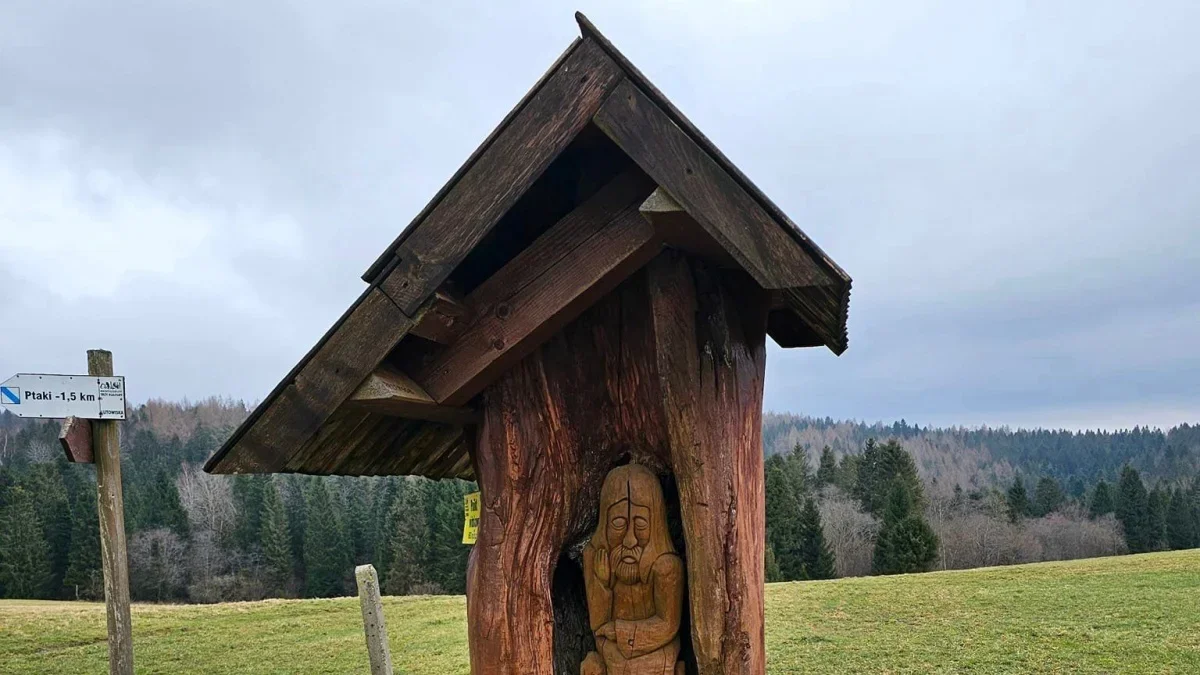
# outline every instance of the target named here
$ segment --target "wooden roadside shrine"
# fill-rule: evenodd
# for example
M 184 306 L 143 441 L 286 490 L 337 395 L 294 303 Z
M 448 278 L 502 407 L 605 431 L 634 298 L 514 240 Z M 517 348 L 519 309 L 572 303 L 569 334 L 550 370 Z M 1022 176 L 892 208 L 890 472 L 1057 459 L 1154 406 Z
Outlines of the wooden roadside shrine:
M 826 347 L 839 354 L 845 350 L 850 278 L 747 179 L 580 14 L 581 35 L 364 275 L 368 288 L 205 465 L 214 473 L 289 472 L 328 475 L 415 475 L 478 480 L 483 512 L 468 571 L 467 604 L 472 673 L 763 673 L 764 485 L 760 424 L 767 335 L 782 347 Z

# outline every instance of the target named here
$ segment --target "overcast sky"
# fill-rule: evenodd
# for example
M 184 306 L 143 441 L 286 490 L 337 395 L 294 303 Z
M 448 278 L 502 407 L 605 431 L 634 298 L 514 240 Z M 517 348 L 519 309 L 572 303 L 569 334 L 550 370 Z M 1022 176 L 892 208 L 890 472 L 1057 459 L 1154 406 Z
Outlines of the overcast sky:
M 854 278 L 849 350 L 840 358 L 823 349 L 770 351 L 766 407 L 837 418 L 944 424 L 1115 428 L 1200 421 L 1200 3 L 1190 2 L 687 2 L 665 1 L 579 7 L 737 164 Z M 0 377 L 23 372 L 83 372 L 86 348 L 111 348 L 133 399 L 226 396 L 259 401 L 363 289 L 359 276 L 578 33 L 570 5 L 551 3 L 259 2 L 5 0 L 0 6 Z

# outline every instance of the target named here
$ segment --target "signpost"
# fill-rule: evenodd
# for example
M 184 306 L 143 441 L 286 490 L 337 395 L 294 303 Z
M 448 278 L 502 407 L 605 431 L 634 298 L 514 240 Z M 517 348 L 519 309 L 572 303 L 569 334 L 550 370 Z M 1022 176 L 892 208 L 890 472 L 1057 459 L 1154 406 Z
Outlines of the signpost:
M 118 422 L 125 419 L 125 385 L 123 377 L 113 377 L 112 352 L 101 350 L 88 350 L 88 375 L 18 374 L 0 384 L 0 408 L 24 418 L 67 418 L 60 438 L 71 460 L 96 463 L 99 522 L 108 628 L 109 675 L 133 675 L 133 663 L 129 594 L 129 580 L 124 521 Z M 90 444 L 90 452 L 81 446 Z
M 110 419 L 125 420 L 125 390 L 123 377 L 104 377 L 26 373 L 15 375 L 0 385 L 0 407 L 19 417 L 36 418 L 61 418 L 72 417 L 101 420 Z

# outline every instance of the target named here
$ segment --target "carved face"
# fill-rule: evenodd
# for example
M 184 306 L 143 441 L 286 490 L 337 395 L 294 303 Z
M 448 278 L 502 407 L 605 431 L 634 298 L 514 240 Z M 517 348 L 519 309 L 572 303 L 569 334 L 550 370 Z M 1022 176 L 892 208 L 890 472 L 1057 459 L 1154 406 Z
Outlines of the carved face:
M 626 584 L 642 583 L 647 580 L 650 568 L 659 555 L 675 551 L 667 532 L 665 503 L 658 477 L 641 465 L 626 465 L 609 472 L 601 491 L 601 517 L 593 541 L 607 549 L 610 566 L 617 581 Z
M 636 504 L 629 499 L 624 499 L 609 507 L 606 536 L 610 557 L 610 564 L 620 582 L 630 584 L 640 582 L 639 564 L 649 541 L 651 532 L 651 511 L 648 506 Z

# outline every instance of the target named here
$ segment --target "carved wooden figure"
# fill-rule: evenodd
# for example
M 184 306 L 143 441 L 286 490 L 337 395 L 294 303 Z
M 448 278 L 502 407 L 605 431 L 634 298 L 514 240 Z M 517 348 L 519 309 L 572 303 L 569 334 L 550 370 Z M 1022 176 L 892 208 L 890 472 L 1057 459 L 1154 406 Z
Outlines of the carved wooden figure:
M 589 653 L 581 667 L 581 675 L 683 675 L 684 665 L 678 658 L 680 650 L 679 630 L 682 616 L 685 580 L 683 565 L 669 536 L 664 497 L 657 477 L 643 466 L 632 464 L 613 469 L 602 486 L 597 529 L 584 550 L 583 561 L 589 620 L 596 642 L 596 651 Z
M 289 472 L 323 475 L 409 475 L 476 480 L 481 493 L 480 530 L 467 571 L 467 609 L 471 670 L 474 675 L 762 675 L 766 665 L 763 625 L 764 504 L 761 411 L 767 335 L 784 348 L 822 346 L 843 353 L 851 280 L 580 14 L 581 35 L 364 275 L 368 288 L 205 465 L 212 473 Z

